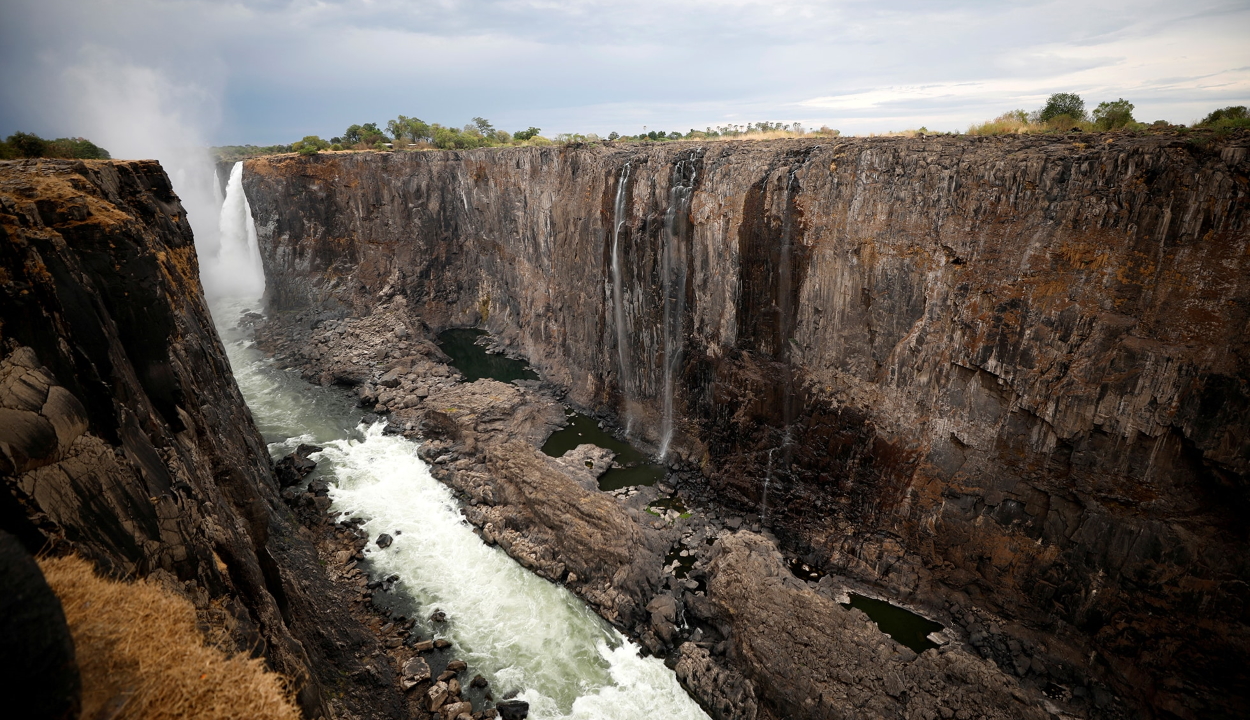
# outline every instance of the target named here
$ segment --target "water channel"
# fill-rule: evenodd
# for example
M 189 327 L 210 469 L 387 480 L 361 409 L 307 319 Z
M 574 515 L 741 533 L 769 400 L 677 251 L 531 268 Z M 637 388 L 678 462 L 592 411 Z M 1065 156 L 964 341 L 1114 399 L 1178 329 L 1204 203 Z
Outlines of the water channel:
M 616 452 L 613 467 L 599 478 L 600 490 L 610 491 L 628 487 L 644 485 L 649 486 L 664 478 L 667 472 L 664 466 L 654 463 L 644 454 L 625 441 L 608 432 L 592 417 L 566 408 L 567 426 L 552 433 L 542 447 L 542 451 L 549 456 L 558 457 L 582 444 L 591 444 Z M 452 359 L 452 365 L 470 382 L 484 377 L 506 382 L 521 379 L 539 379 L 525 361 L 490 353 L 478 342 L 487 333 L 477 329 L 458 328 L 445 331 L 438 336 L 438 346 Z
M 218 302 L 213 309 L 238 384 L 274 457 L 285 455 L 300 443 L 314 443 L 326 449 L 313 457 L 320 463 L 314 474 L 331 484 L 332 510 L 366 519 L 363 528 L 372 537 L 384 532 L 394 536 L 394 543 L 383 551 L 370 543 L 364 569 L 374 577 L 398 575 L 400 580 L 392 591 L 412 607 L 411 616 L 425 617 L 437 608 L 448 614 L 449 622 L 436 628 L 436 636 L 452 641 L 455 655 L 469 663 L 471 672 L 485 675 L 496 698 L 515 692 L 530 705 L 530 717 L 539 720 L 566 718 L 586 719 L 707 718 L 659 659 L 641 657 L 637 648 L 568 591 L 525 570 L 498 548 L 485 545 L 466 523 L 450 490 L 433 478 L 417 453 L 417 442 L 383 434 L 381 424 L 363 426 L 349 396 L 341 391 L 310 385 L 293 373 L 277 369 L 256 350 L 235 321 L 248 305 L 235 302 Z

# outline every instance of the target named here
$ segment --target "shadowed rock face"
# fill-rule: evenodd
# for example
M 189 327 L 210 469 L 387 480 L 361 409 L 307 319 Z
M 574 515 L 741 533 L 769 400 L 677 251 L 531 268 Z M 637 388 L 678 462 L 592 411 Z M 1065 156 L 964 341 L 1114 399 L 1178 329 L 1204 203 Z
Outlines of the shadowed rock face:
M 875 583 L 918 603 L 950 595 L 1050 639 L 1050 671 L 1101 675 L 1164 714 L 1191 717 L 1244 711 L 1247 680 L 1247 474 L 1250 470 L 1250 233 L 1247 203 L 1250 136 L 1190 135 L 876 139 L 533 148 L 454 153 L 334 154 L 249 160 L 243 179 L 257 224 L 273 311 L 289 325 L 370 312 L 379 302 L 398 296 L 431 328 L 480 323 L 497 333 L 584 406 L 612 409 L 654 448 L 661 441 L 666 367 L 675 367 L 675 454 L 703 465 L 709 497 L 758 513 L 768 482 L 768 522 L 790 549 L 815 566 Z M 624 331 L 618 335 L 613 304 L 613 229 L 618 223 Z M 671 364 L 665 356 L 665 308 L 680 307 L 681 345 Z M 675 181 L 693 185 L 687 216 L 675 224 L 669 212 Z M 665 257 L 684 261 L 681 304 L 664 295 L 675 287 Z M 1014 658 L 987 645 L 981 652 L 1010 669 Z M 631 167 L 617 218 L 618 185 L 626 161 Z
M 297 536 L 278 497 L 266 447 L 238 390 L 204 302 L 190 226 L 162 168 L 153 161 L 48 161 L 0 162 L 0 528 L 17 535 L 29 551 L 77 552 L 117 575 L 162 574 L 191 596 L 205 621 L 230 630 L 239 651 L 263 654 L 273 668 L 293 679 L 301 706 L 311 716 L 325 711 L 327 686 L 357 713 L 401 711 L 402 699 L 384 687 L 370 689 L 362 701 L 342 674 L 366 671 L 353 652 L 376 650 L 376 642 L 334 602 L 335 594 L 310 544 Z

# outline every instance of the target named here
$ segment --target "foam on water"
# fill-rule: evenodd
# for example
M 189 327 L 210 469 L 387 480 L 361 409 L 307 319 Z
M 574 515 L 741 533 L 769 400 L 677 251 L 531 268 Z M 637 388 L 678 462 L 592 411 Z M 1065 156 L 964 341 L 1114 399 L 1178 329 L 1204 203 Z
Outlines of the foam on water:
M 382 434 L 382 425 L 355 426 L 359 413 L 343 393 L 313 386 L 267 362 L 238 329 L 220 323 L 235 376 L 258 424 L 276 455 L 303 441 L 320 443 L 318 475 L 332 484 L 333 509 L 368 519 L 363 526 L 372 539 L 384 531 L 396 538 L 385 551 L 370 543 L 367 565 L 374 576 L 397 574 L 401 578 L 394 591 L 409 594 L 426 615 L 438 607 L 450 619 L 440 632 L 455 645 L 456 654 L 489 679 L 496 698 L 514 689 L 531 705 L 530 717 L 537 719 L 619 720 L 649 718 L 707 718 L 659 659 L 641 657 L 637 648 L 567 590 L 529 573 L 499 549 L 482 543 L 461 515 L 452 491 L 433 478 L 412 441 Z M 237 316 L 246 305 L 219 303 L 214 309 L 219 321 Z

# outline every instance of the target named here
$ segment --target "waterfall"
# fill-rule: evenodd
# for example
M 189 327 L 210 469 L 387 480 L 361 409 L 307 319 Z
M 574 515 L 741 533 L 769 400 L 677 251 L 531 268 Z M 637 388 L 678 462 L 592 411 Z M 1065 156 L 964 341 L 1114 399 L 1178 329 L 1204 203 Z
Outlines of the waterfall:
M 614 204 L 612 243 L 612 271 L 614 312 L 618 357 L 619 384 L 625 402 L 626 412 L 626 435 L 632 428 L 632 414 L 628 407 L 631 393 L 630 382 L 632 375 L 629 360 L 628 333 L 625 323 L 626 319 L 622 272 L 622 252 L 620 246 L 621 231 L 627 221 L 626 192 L 630 171 L 630 163 L 626 162 L 622 168 Z
M 243 162 L 237 162 L 231 170 L 219 218 L 219 243 L 215 249 L 204 252 L 200 258 L 201 275 L 205 293 L 210 299 L 228 297 L 256 299 L 264 293 L 265 281 L 258 246 L 256 229 L 242 184 Z
M 663 362 L 664 378 L 662 428 L 659 456 L 663 460 L 669 451 L 674 431 L 674 390 L 684 339 L 682 335 L 685 304 L 687 263 L 684 242 L 687 231 L 690 203 L 697 175 L 696 161 L 698 150 L 690 152 L 688 159 L 678 161 L 673 169 L 664 229 L 661 267 L 663 294 L 663 331 L 664 353 Z
M 783 422 L 783 434 L 782 441 L 783 459 L 788 466 L 791 460 L 792 428 L 795 412 L 795 397 L 793 371 L 790 360 L 791 340 L 795 323 L 792 299 L 792 287 L 794 283 L 792 266 L 793 244 L 793 220 L 791 208 L 793 193 L 796 183 L 797 166 L 791 168 L 788 175 L 783 204 L 781 242 L 777 298 L 779 338 L 778 358 L 784 363 Z

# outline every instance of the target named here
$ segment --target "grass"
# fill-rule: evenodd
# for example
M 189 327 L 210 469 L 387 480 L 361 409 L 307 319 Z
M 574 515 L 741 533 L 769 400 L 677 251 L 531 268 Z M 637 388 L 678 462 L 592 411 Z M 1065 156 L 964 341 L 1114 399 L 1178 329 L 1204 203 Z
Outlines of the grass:
M 172 720 L 179 717 L 212 720 L 298 720 L 299 716 L 285 679 L 265 669 L 262 660 L 229 654 L 206 644 L 196 624 L 196 610 L 189 601 L 147 579 L 129 584 L 97 577 L 89 563 L 76 557 L 44 559 L 40 563 L 49 584 L 61 600 L 73 639 L 82 681 L 82 717 L 118 720 Z

